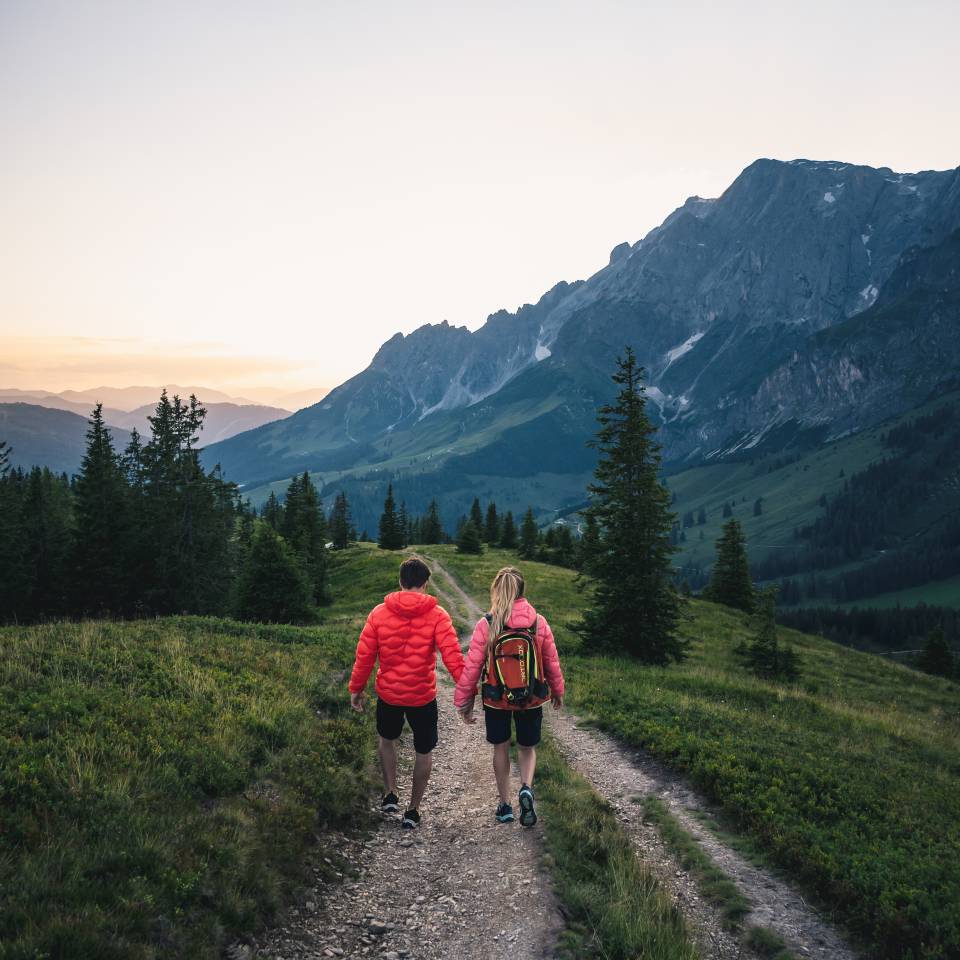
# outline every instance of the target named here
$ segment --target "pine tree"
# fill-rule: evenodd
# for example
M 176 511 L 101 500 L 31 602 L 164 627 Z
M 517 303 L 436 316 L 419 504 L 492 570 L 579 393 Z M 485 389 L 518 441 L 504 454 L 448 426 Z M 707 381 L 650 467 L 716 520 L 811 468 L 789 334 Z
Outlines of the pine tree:
M 594 481 L 588 488 L 593 500 L 585 513 L 594 517 L 600 532 L 599 546 L 585 569 L 594 582 L 593 600 L 576 629 L 587 639 L 586 650 L 606 649 L 636 656 L 646 663 L 663 664 L 684 658 L 687 644 L 677 635 L 682 602 L 673 584 L 671 531 L 675 517 L 670 508 L 670 493 L 658 479 L 661 456 L 655 428 L 647 416 L 641 372 L 632 349 L 627 348 L 625 357 L 619 359 L 613 379 L 619 388 L 615 403 L 602 406 L 598 416 L 600 426 L 592 445 L 600 451 Z
M 474 524 L 478 530 L 482 532 L 484 528 L 484 519 L 482 509 L 480 503 L 479 498 L 475 496 L 470 509 L 469 518 Z
M 471 518 L 462 526 L 460 534 L 457 540 L 457 550 L 460 553 L 471 554 L 481 554 L 483 551 L 483 543 L 481 531 Z
M 23 487 L 22 474 L 18 471 L 9 469 L 9 457 L 12 449 L 4 442 L 0 442 L 0 617 L 0 623 L 17 618 L 23 619 L 27 614 L 26 604 L 28 597 L 27 573 L 24 552 L 24 538 L 22 500 Z
M 584 516 L 584 521 L 582 534 L 578 544 L 575 557 L 577 569 L 581 571 L 588 569 L 600 550 L 600 533 L 597 520 L 593 513 L 587 512 Z
M 517 534 L 513 515 L 512 511 L 508 511 L 504 516 L 500 541 L 500 546 L 506 549 L 516 549 L 517 545 Z
M 947 643 L 942 627 L 936 626 L 929 634 L 924 648 L 917 661 L 918 668 L 930 674 L 949 678 L 954 675 L 955 667 L 953 655 Z
M 423 520 L 421 530 L 422 542 L 425 544 L 435 544 L 442 543 L 444 539 L 444 534 L 440 517 L 438 504 L 436 499 L 432 499 L 429 505 L 427 513 Z
M 538 548 L 538 530 L 533 512 L 532 507 L 528 507 L 523 519 L 521 526 L 519 548 L 519 553 L 522 559 L 533 559 L 536 557 Z
M 400 548 L 406 547 L 411 541 L 409 525 L 409 519 L 405 503 L 405 501 L 401 501 L 400 508 L 397 517 L 398 532 L 400 536 Z
M 763 590 L 760 595 L 755 616 L 756 625 L 753 637 L 745 652 L 745 659 L 751 670 L 758 676 L 765 679 L 786 682 L 795 682 L 800 676 L 800 660 L 793 647 L 781 646 L 778 640 L 775 613 L 776 587 Z
M 392 483 L 388 483 L 388 489 L 379 525 L 378 544 L 382 549 L 397 550 L 402 549 L 402 533 L 400 529 L 393 496 Z
M 334 550 L 340 550 L 346 549 L 350 541 L 351 520 L 349 505 L 345 494 L 342 490 L 336 497 L 330 519 L 330 531 Z
M 294 553 L 268 523 L 260 522 L 256 527 L 238 588 L 238 616 L 242 619 L 264 622 L 297 623 L 310 621 L 313 617 L 310 602 L 311 588 Z
M 130 492 L 126 482 L 123 465 L 114 450 L 110 433 L 103 420 L 101 404 L 97 402 L 89 422 L 86 451 L 74 485 L 74 506 L 76 526 L 75 548 L 72 556 L 74 610 L 91 613 L 120 612 L 128 607 L 130 585 L 129 579 L 131 551 L 128 546 L 130 530 Z
M 750 613 L 755 609 L 755 596 L 750 574 L 744 534 L 738 520 L 731 518 L 723 527 L 722 537 L 716 541 L 717 555 L 710 582 L 703 595 L 708 599 Z
M 483 538 L 486 543 L 491 544 L 495 544 L 499 541 L 500 523 L 495 503 L 491 501 L 488 506 L 483 531 Z
M 328 569 L 326 548 L 327 536 L 326 523 L 320 499 L 309 473 L 305 471 L 302 476 L 292 478 L 286 494 L 280 531 L 287 543 L 298 557 L 312 591 L 313 603 L 326 603 L 329 599 Z
M 272 529 L 279 532 L 283 524 L 283 512 L 284 508 L 276 496 L 275 492 L 271 490 L 270 494 L 264 503 L 261 510 L 261 518 L 270 525 Z M 289 497 L 289 488 L 287 494 Z
M 20 606 L 33 618 L 47 617 L 62 614 L 69 610 L 70 560 L 74 547 L 74 538 L 71 491 L 65 475 L 58 476 L 47 468 L 35 467 L 25 476 L 22 505 L 22 530 L 27 588 L 29 595 Z

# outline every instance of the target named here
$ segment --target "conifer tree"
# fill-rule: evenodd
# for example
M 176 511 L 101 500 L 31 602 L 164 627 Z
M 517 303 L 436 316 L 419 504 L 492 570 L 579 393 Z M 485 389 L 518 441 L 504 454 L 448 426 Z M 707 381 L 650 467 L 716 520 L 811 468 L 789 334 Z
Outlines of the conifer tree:
M 704 593 L 705 598 L 750 613 L 755 609 L 755 595 L 750 576 L 745 537 L 738 519 L 732 518 L 724 524 L 721 538 L 716 541 L 717 557 L 712 573 L 710 582 Z
M 341 550 L 346 549 L 350 541 L 351 521 L 350 510 L 346 495 L 342 490 L 335 498 L 333 509 L 331 513 L 330 524 L 331 539 L 335 550 Z
M 21 608 L 34 618 L 53 616 L 67 612 L 69 608 L 71 558 L 74 540 L 72 499 L 68 481 L 65 475 L 58 476 L 47 468 L 33 467 L 25 477 L 22 504 L 23 555 L 25 560 L 25 585 L 29 595 L 21 602 Z
M 238 616 L 242 619 L 264 622 L 293 623 L 307 622 L 313 618 L 310 603 L 310 586 L 294 553 L 268 523 L 260 522 L 256 527 L 238 588 Z
M 402 501 L 397 516 L 397 525 L 400 538 L 400 548 L 406 547 L 411 541 L 409 525 L 409 518 L 404 500 Z
M 481 554 L 483 551 L 483 543 L 481 531 L 472 519 L 468 519 L 462 526 L 457 541 L 457 550 L 460 553 L 471 554 Z
M 473 522 L 477 529 L 482 533 L 484 526 L 484 519 L 482 509 L 480 503 L 479 498 L 475 496 L 470 509 L 469 520 Z
M 491 501 L 488 506 L 483 531 L 483 538 L 486 543 L 491 544 L 497 543 L 499 539 L 499 533 L 500 523 L 495 503 Z
M 4 442 L 0 442 L 0 616 L 0 623 L 26 616 L 27 582 L 24 552 L 24 536 L 22 510 L 22 485 L 20 472 L 9 469 L 9 457 L 12 449 Z
M 272 529 L 279 532 L 283 524 L 283 507 L 276 495 L 272 489 L 261 509 L 261 518 L 270 525 Z M 289 489 L 287 494 L 289 497 Z
M 600 533 L 596 517 L 591 512 L 585 512 L 583 528 L 580 540 L 577 546 L 575 557 L 577 570 L 584 571 L 589 568 L 600 549 Z
M 791 646 L 781 646 L 778 639 L 775 613 L 776 587 L 763 590 L 759 597 L 755 618 L 756 623 L 754 635 L 745 653 L 746 662 L 754 673 L 764 679 L 792 682 L 798 679 L 800 674 L 800 665 L 799 658 Z
M 128 548 L 131 502 L 122 464 L 114 450 L 110 433 L 103 420 L 101 403 L 96 403 L 89 423 L 86 451 L 74 484 L 74 505 L 76 525 L 75 548 L 72 556 L 74 609 L 90 613 L 119 612 L 127 609 L 131 552 Z
M 326 603 L 329 599 L 328 569 L 326 548 L 327 534 L 326 523 L 318 493 L 307 471 L 300 476 L 292 478 L 285 497 L 281 528 L 283 537 L 299 559 L 311 589 L 313 603 Z
M 506 549 L 516 549 L 517 545 L 517 534 L 513 515 L 512 511 L 508 511 L 504 516 L 500 541 L 500 546 Z
M 402 549 L 402 533 L 399 529 L 399 525 L 392 488 L 392 483 L 388 483 L 388 488 L 379 525 L 378 544 L 382 549 L 397 550 Z
M 519 553 L 522 559 L 533 559 L 536 557 L 538 548 L 538 528 L 533 513 L 532 507 L 528 507 L 523 519 L 521 526 L 519 546 Z
M 929 634 L 924 648 L 917 661 L 917 666 L 926 673 L 949 678 L 954 675 L 955 667 L 953 655 L 947 643 L 942 627 L 936 626 Z
M 440 517 L 438 504 L 436 499 L 432 499 L 429 505 L 427 513 L 422 521 L 421 532 L 422 542 L 426 544 L 435 544 L 442 543 L 444 539 L 444 533 Z
M 670 508 L 670 493 L 659 480 L 660 447 L 654 438 L 656 432 L 647 415 L 642 373 L 629 346 L 624 357 L 619 359 L 613 379 L 619 388 L 615 401 L 602 407 L 598 415 L 599 429 L 593 445 L 599 452 L 594 482 L 588 488 L 593 500 L 585 512 L 595 518 L 600 535 L 598 547 L 590 558 L 585 571 L 594 582 L 593 601 L 576 628 L 587 639 L 586 650 L 606 649 L 631 654 L 647 663 L 662 664 L 685 657 L 686 643 L 677 634 L 682 602 L 673 584 L 671 530 L 675 517 Z

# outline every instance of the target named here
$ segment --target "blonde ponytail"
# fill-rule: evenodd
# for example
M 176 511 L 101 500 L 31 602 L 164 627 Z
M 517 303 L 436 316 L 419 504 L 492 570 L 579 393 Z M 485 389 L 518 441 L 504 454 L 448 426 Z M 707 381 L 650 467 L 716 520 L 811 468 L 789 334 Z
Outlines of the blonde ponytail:
M 498 571 L 491 585 L 490 591 L 491 607 L 491 621 L 489 625 L 486 651 L 488 656 L 495 639 L 502 631 L 512 611 L 514 602 L 524 594 L 524 580 L 520 571 L 513 567 L 507 566 Z

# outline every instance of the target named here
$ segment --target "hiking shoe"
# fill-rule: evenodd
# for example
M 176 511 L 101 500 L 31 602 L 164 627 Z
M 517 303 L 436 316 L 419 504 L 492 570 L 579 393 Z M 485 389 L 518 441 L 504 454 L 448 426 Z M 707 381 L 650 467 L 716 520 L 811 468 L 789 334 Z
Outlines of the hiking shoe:
M 414 809 L 410 809 L 405 812 L 401 822 L 401 827 L 409 829 L 414 829 L 420 826 L 421 819 L 418 811 Z
M 500 823 L 509 823 L 515 820 L 513 809 L 511 804 L 502 802 L 496 807 L 495 818 Z
M 381 810 L 385 813 L 392 813 L 399 812 L 399 799 L 393 792 L 389 792 L 382 798 L 381 805 Z
M 534 806 L 534 795 L 532 790 L 528 785 L 523 784 L 519 792 L 519 803 L 521 810 L 519 821 L 522 826 L 527 827 L 532 827 L 537 821 L 537 816 Z

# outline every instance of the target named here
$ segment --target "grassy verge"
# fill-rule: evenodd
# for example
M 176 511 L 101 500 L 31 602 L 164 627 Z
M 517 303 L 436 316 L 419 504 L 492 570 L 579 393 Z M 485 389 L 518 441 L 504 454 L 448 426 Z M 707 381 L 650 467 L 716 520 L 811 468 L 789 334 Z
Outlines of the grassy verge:
M 278 914 L 302 879 L 304 853 L 323 824 L 353 823 L 365 805 L 373 732 L 371 719 L 349 712 L 344 676 L 354 654 L 358 626 L 370 605 L 370 590 L 382 596 L 395 580 L 397 558 L 358 553 L 335 561 L 334 591 L 340 598 L 324 626 L 313 628 L 267 626 L 200 618 L 169 618 L 155 621 L 62 623 L 0 630 L 0 959 L 58 957 L 137 960 L 162 956 L 216 957 L 229 936 L 258 927 Z
M 731 651 L 751 629 L 740 614 L 706 602 L 692 601 L 682 631 L 692 642 L 688 661 L 668 668 L 645 667 L 625 659 L 584 655 L 580 640 L 569 629 L 586 600 L 571 571 L 517 560 L 515 555 L 494 550 L 475 560 L 442 548 L 433 551 L 475 596 L 483 596 L 496 569 L 506 563 L 519 564 L 525 575 L 530 599 L 552 623 L 569 685 L 568 701 L 574 710 L 625 742 L 646 749 L 686 775 L 723 811 L 724 826 L 744 834 L 868 942 L 874 957 L 916 960 L 960 955 L 960 912 L 955 891 L 960 888 L 960 691 L 956 685 L 814 637 L 781 629 L 803 658 L 803 680 L 793 687 L 767 683 L 746 674 Z
M 537 798 L 542 811 L 548 863 L 568 923 L 560 942 L 559 955 L 571 958 L 602 958 L 606 960 L 632 960 L 638 956 L 649 960 L 694 960 L 700 956 L 686 929 L 683 917 L 659 887 L 654 877 L 638 861 L 629 838 L 621 828 L 608 804 L 600 798 L 585 779 L 572 770 L 546 738 L 538 751 Z

